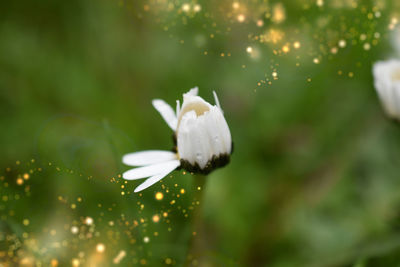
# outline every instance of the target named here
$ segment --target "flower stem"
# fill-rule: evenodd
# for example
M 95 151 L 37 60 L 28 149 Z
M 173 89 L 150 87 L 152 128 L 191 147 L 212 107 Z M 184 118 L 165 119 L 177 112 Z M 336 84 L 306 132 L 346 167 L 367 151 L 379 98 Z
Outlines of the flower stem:
M 200 261 L 199 256 L 203 255 L 207 246 L 206 237 L 206 232 L 204 223 L 203 218 L 203 199 L 206 180 L 206 175 L 196 174 L 193 178 L 192 188 L 193 192 L 193 196 L 194 208 L 192 215 L 192 222 L 190 236 L 187 253 L 186 259 L 185 266 L 194 266 L 193 261 Z

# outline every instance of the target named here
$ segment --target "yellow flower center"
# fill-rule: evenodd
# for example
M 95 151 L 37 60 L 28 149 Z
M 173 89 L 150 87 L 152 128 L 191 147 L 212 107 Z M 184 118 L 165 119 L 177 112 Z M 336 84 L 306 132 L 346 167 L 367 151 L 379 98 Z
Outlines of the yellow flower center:
M 400 81 L 400 68 L 396 68 L 392 75 L 393 82 L 394 81 Z
M 176 133 L 176 135 L 178 135 L 179 125 L 180 127 L 181 120 L 184 114 L 191 111 L 195 111 L 195 112 L 197 116 L 198 117 L 210 110 L 209 106 L 205 103 L 200 101 L 196 101 L 185 105 L 183 109 L 180 112 L 178 119 L 178 123 Z
M 181 112 L 180 117 L 182 117 L 185 113 L 193 110 L 194 111 L 195 111 L 197 116 L 201 116 L 201 115 L 210 110 L 208 106 L 205 104 L 197 102 L 193 103 L 191 103 L 185 106 L 185 107 Z

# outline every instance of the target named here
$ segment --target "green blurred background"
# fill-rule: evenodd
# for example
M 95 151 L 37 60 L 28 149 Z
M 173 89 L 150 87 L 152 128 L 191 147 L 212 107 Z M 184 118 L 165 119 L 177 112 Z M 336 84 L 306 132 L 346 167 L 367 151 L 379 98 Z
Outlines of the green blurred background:
M 0 21 L 0 145 L 2 149 L 0 183 L 0 266 L 44 266 L 183 265 L 187 258 L 192 221 L 193 195 L 193 175 L 177 171 L 139 195 L 132 192 L 139 182 L 125 182 L 117 176 L 127 169 L 121 162 L 122 155 L 129 152 L 151 149 L 171 149 L 173 134 L 150 103 L 153 98 L 162 98 L 172 105 L 190 88 L 199 85 L 201 97 L 213 103 L 211 90 L 216 90 L 232 133 L 235 149 L 229 166 L 209 174 L 202 203 L 205 248 L 189 264 L 206 266 L 400 266 L 400 125 L 385 118 L 374 90 L 371 70 L 372 62 L 394 56 L 389 41 L 400 7 L 396 0 L 378 1 L 335 0 L 331 1 L 177 1 L 164 0 L 140 1 L 24 0 L 2 2 Z M 267 40 L 271 29 L 283 33 L 280 40 Z M 285 14 L 282 22 L 273 17 L 280 12 Z M 163 200 L 155 199 L 156 192 L 163 192 Z M 294 48 L 294 42 L 301 42 L 301 48 Z M 282 51 L 285 45 L 291 48 L 289 52 Z M 337 45 L 344 39 L 347 45 Z

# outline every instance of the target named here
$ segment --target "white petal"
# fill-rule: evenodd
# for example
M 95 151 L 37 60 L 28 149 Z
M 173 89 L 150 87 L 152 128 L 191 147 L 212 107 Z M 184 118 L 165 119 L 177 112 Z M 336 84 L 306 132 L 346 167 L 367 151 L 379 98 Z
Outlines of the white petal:
M 218 108 L 222 111 L 218 97 L 215 91 L 213 91 L 213 95 L 214 95 L 215 102 Z
M 176 108 L 176 117 L 179 117 L 180 109 L 180 101 L 178 100 L 175 102 L 177 103 Z
M 394 82 L 393 85 L 392 94 L 393 92 L 393 100 L 396 117 L 398 120 L 400 117 L 400 83 L 398 82 Z
M 222 144 L 223 145 L 223 149 L 222 153 L 225 154 L 230 154 L 231 152 L 232 141 L 229 127 L 221 111 L 215 108 L 214 112 L 215 118 L 218 126 Z
M 152 103 L 154 107 L 161 115 L 171 129 L 175 131 L 177 126 L 177 118 L 171 106 L 169 105 L 164 101 L 159 99 L 154 99 L 152 102 Z
M 196 96 L 198 95 L 198 87 L 193 87 L 195 88 L 190 89 L 190 91 L 185 94 L 189 95 Z
M 192 164 L 195 164 L 194 149 L 192 146 L 192 140 L 193 136 L 191 136 L 191 132 L 190 128 L 195 126 L 197 115 L 196 117 L 196 112 L 192 110 L 184 114 L 182 118 L 181 122 L 177 131 L 177 138 L 178 150 L 180 158 L 187 160 Z
M 173 160 L 177 158 L 176 154 L 170 151 L 152 150 L 147 150 L 149 151 L 144 151 L 132 153 L 127 154 L 123 156 L 122 161 L 125 164 L 129 166 L 144 166 L 159 163 Z
M 219 114 L 221 112 L 218 107 L 214 107 L 209 113 L 205 115 L 207 117 L 205 125 L 207 133 L 210 139 L 212 154 L 213 155 L 219 155 L 224 153 L 225 152 L 225 144 L 223 138 L 224 134 L 221 132 L 220 127 L 218 124 L 219 120 L 217 119 L 217 115 L 215 111 L 216 110 L 217 110 Z
M 141 191 L 147 188 L 156 183 L 169 174 L 162 173 L 164 174 L 159 174 L 151 177 L 145 180 L 145 182 L 144 182 L 137 187 L 135 188 L 134 192 L 136 193 Z
M 208 112 L 198 118 L 193 110 L 186 113 L 183 117 L 180 125 L 178 131 L 178 139 L 177 141 L 179 154 L 181 158 L 186 160 L 193 164 L 197 163 L 200 168 L 204 168 L 207 162 L 212 158 L 213 154 L 213 150 L 210 143 L 211 139 L 208 134 L 206 124 L 206 120 Z M 216 106 L 215 109 L 219 109 Z
M 198 163 L 199 167 L 203 169 L 206 165 L 208 161 L 212 159 L 213 151 L 210 143 L 211 139 L 207 132 L 205 119 L 205 115 L 204 115 L 197 118 L 195 127 L 191 127 L 191 134 L 190 134 L 192 141 L 192 145 L 194 149 L 193 152 L 196 163 Z
M 180 161 L 178 160 L 173 160 L 171 161 L 165 162 L 147 166 L 143 167 L 141 167 L 129 170 L 123 173 L 123 178 L 127 180 L 134 180 L 144 178 L 155 175 L 164 173 L 165 172 L 171 168 L 171 166 L 175 166 L 175 168 L 180 165 Z M 169 172 L 172 171 L 171 169 Z
M 210 110 L 210 108 L 213 106 L 207 102 L 202 98 L 198 96 L 196 96 L 185 94 L 184 96 L 184 100 L 182 104 L 178 118 L 178 128 L 182 118 L 185 114 L 186 113 L 191 111 L 195 111 L 197 116 L 199 116 Z
M 373 68 L 374 80 L 375 87 L 377 91 L 378 95 L 387 114 L 391 117 L 400 119 L 400 108 L 399 104 L 400 96 L 398 92 L 400 89 L 400 81 L 397 81 L 395 77 L 395 73 L 400 70 L 400 60 L 391 60 L 385 61 L 380 61 L 374 64 Z
M 165 171 L 163 173 L 155 175 L 147 179 L 141 184 L 137 187 L 136 187 L 134 191 L 135 193 L 143 190 L 149 187 L 157 182 L 166 176 L 171 172 L 177 168 L 180 164 L 180 162 L 178 161 L 171 161 L 168 166 L 165 167 Z
M 197 163 L 200 168 L 204 168 L 209 160 L 211 160 L 214 155 L 218 156 L 222 154 L 230 154 L 232 149 L 231 144 L 232 142 L 229 128 L 220 108 L 216 106 L 211 106 L 210 110 L 206 112 L 201 116 L 197 116 L 195 111 L 192 110 L 184 114 L 177 130 L 177 142 L 179 157 L 193 164 Z
M 219 156 L 217 155 L 224 154 L 231 154 L 231 137 L 229 128 L 221 110 L 215 106 L 211 108 L 209 113 L 205 115 L 205 125 L 210 141 L 211 145 L 210 145 L 214 155 Z
M 391 34 L 391 38 L 392 44 L 394 48 L 397 52 L 398 56 L 400 55 L 400 26 L 397 26 L 395 30 L 393 30 Z

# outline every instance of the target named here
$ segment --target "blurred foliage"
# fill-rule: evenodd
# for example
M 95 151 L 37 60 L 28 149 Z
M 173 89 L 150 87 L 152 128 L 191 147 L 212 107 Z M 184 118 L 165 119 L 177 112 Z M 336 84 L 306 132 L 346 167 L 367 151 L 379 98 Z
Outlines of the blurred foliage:
M 0 142 L 2 150 L 0 200 L 0 265 L 51 263 L 57 260 L 60 266 L 69 265 L 75 258 L 86 264 L 110 265 L 121 250 L 127 253 L 121 265 L 182 265 L 185 260 L 191 233 L 190 207 L 193 200 L 192 175 L 177 171 L 140 195 L 131 193 L 138 182 L 125 183 L 117 175 L 127 169 L 121 162 L 121 156 L 129 152 L 150 149 L 171 149 L 172 133 L 151 105 L 151 98 L 162 98 L 171 104 L 190 88 L 199 86 L 201 96 L 212 102 L 212 89 L 217 91 L 234 139 L 235 149 L 230 165 L 211 174 L 208 178 L 203 207 L 208 246 L 204 254 L 211 266 L 398 266 L 400 262 L 400 179 L 400 125 L 384 117 L 373 87 L 371 63 L 390 55 L 387 28 L 397 1 L 359 1 L 356 8 L 313 7 L 314 1 L 284 1 L 287 19 L 279 28 L 297 34 L 303 44 L 299 52 L 276 56 L 269 44 L 256 43 L 251 36 L 257 35 L 258 28 L 251 23 L 238 24 L 220 14 L 232 6 L 232 1 L 201 1 L 203 16 L 185 16 L 178 12 L 146 12 L 146 1 L 122 2 L 103 0 L 95 2 L 73 0 L 65 1 L 4 1 L 0 18 Z M 382 37 L 368 52 L 357 40 L 362 32 L 371 38 L 377 31 Z M 333 56 L 329 50 L 342 37 L 349 44 Z M 251 58 L 245 50 L 250 45 L 262 52 L 261 59 Z M 256 12 L 258 6 L 279 1 L 243 1 Z M 381 3 L 379 20 L 368 19 L 368 13 Z M 160 223 L 152 223 L 152 215 L 169 213 Z M 99 242 L 105 244 L 107 250 L 99 256 L 94 249 Z M 159 191 L 165 192 L 169 189 L 162 201 L 155 200 L 154 194 Z M 95 228 L 84 224 L 87 216 L 94 218 Z M 70 230 L 73 225 L 79 225 L 81 234 L 75 236 Z M 31 176 L 20 185 L 16 181 L 25 173 Z M 276 68 L 279 79 L 269 77 Z M 313 57 L 320 58 L 321 64 L 313 64 Z M 184 3 L 175 0 L 176 11 Z M 273 26 L 265 19 L 265 30 Z

